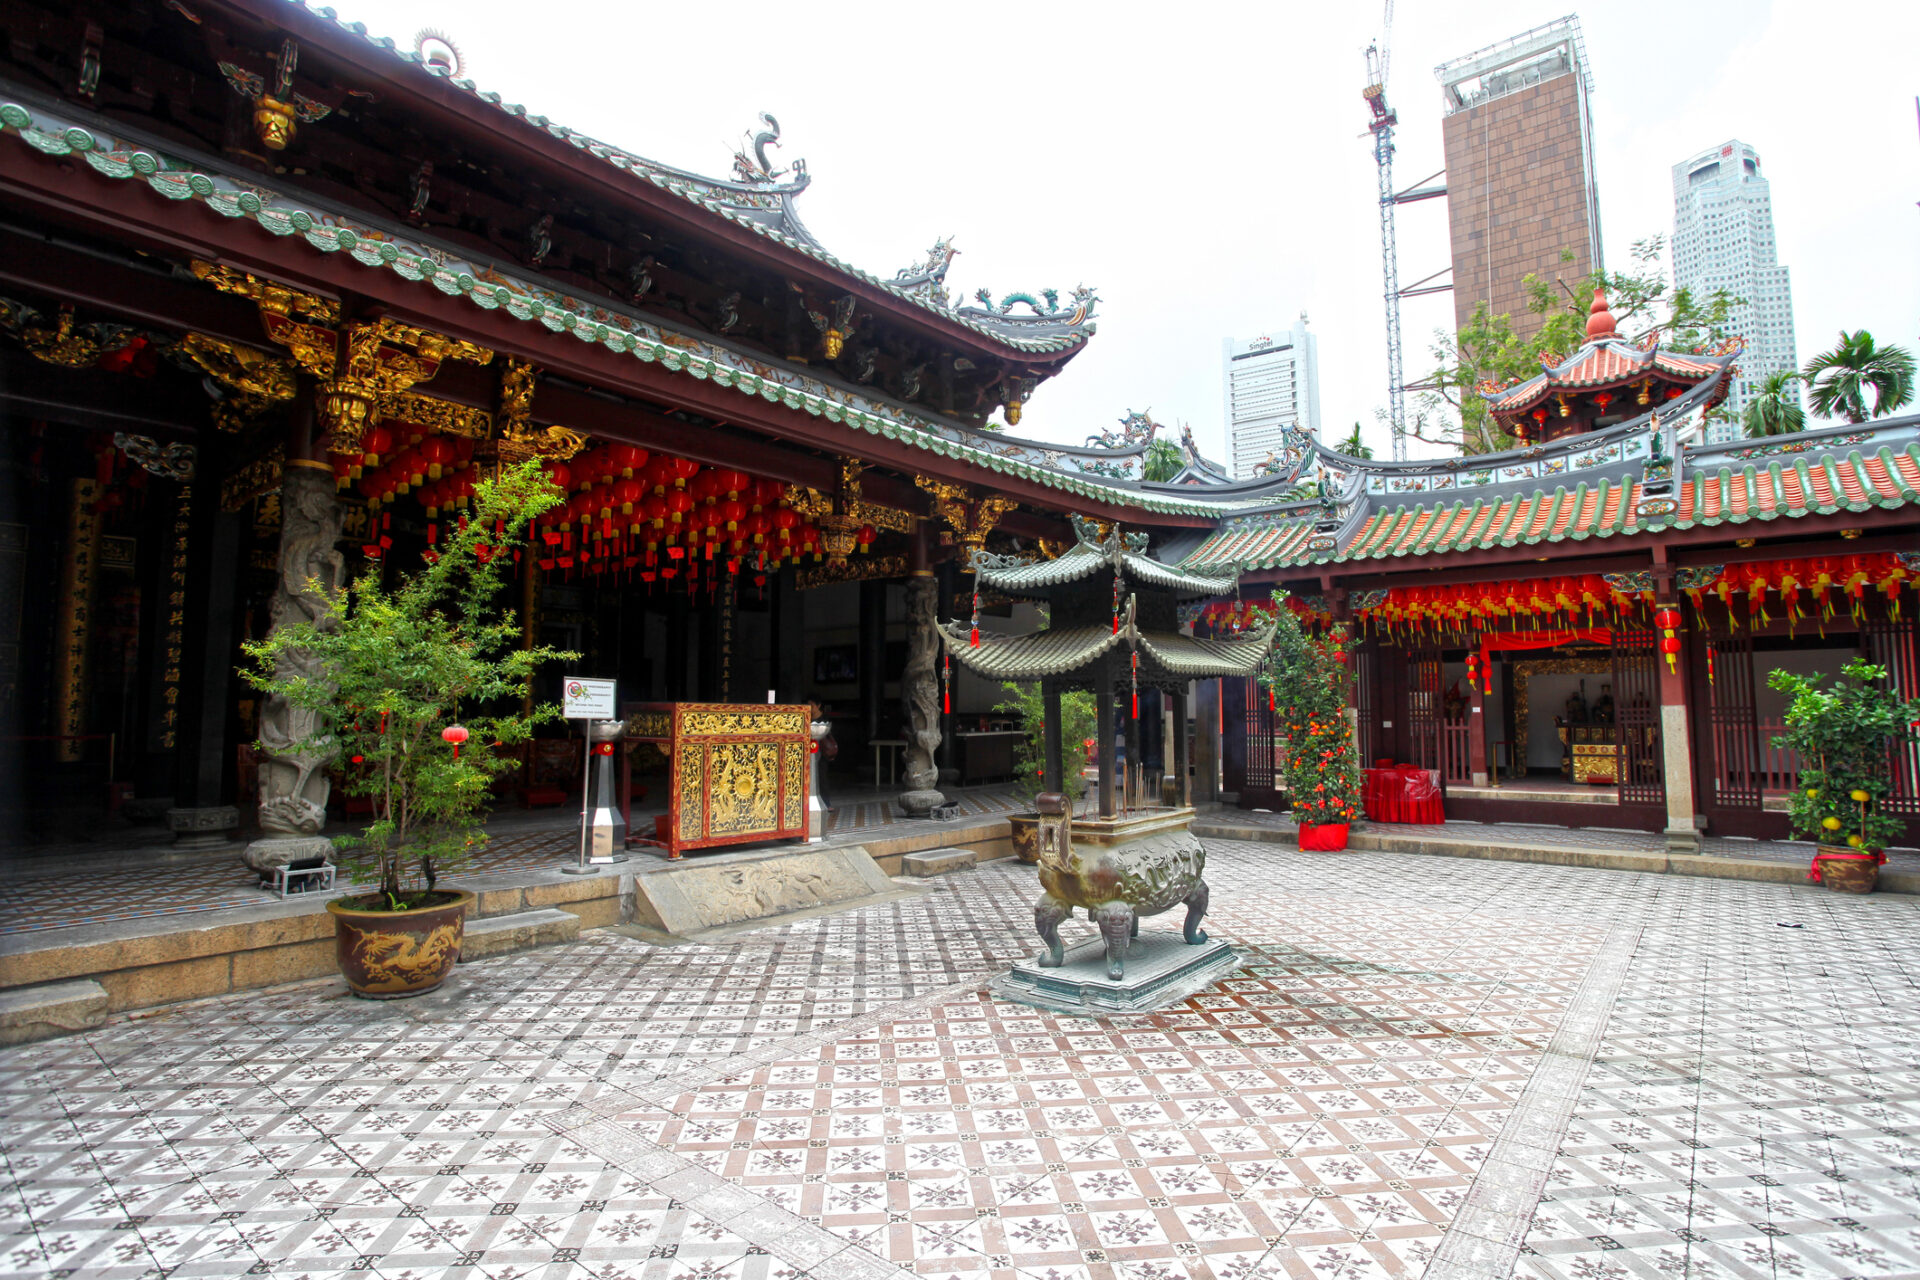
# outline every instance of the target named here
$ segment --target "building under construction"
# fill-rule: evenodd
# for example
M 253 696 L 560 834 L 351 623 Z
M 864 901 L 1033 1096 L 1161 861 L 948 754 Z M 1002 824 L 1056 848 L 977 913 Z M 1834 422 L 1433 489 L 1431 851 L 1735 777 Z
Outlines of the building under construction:
M 1578 19 L 1570 15 L 1436 68 L 1446 100 L 1443 123 L 1456 325 L 1463 328 L 1483 301 L 1493 315 L 1508 314 L 1519 337 L 1532 337 L 1543 321 L 1528 309 L 1523 281 L 1528 274 L 1574 282 L 1603 265 L 1589 102 L 1592 86 Z

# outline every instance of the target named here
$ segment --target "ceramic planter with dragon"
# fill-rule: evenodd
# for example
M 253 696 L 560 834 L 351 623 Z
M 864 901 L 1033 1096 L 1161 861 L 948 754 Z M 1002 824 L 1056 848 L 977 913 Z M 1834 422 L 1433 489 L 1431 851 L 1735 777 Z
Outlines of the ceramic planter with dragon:
M 364 898 L 337 899 L 326 904 L 335 922 L 337 964 L 355 995 L 384 1000 L 421 994 L 439 987 L 459 957 L 464 937 L 464 919 L 475 900 L 473 892 L 442 890 L 431 895 L 439 901 L 420 907 L 399 911 L 366 909 Z
M 1039 960 L 1042 967 L 1060 967 L 1065 957 L 1058 926 L 1079 906 L 1100 929 L 1105 944 L 1108 976 L 1116 981 L 1124 977 L 1124 962 L 1141 917 L 1158 914 L 1181 904 L 1188 909 L 1181 934 L 1189 946 L 1207 942 L 1207 935 L 1198 927 L 1208 908 L 1209 889 L 1203 876 L 1206 856 L 1203 844 L 1182 823 L 1117 845 L 1074 840 L 1065 796 L 1045 793 L 1037 799 L 1040 808 L 1038 866 L 1043 895 L 1035 907 L 1036 927 L 1049 952 Z

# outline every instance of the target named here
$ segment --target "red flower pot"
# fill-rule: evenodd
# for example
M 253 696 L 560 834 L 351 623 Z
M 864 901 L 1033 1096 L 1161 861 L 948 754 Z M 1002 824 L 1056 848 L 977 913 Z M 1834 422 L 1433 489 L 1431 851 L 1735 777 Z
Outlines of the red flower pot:
M 1342 823 L 1318 824 L 1303 822 L 1299 826 L 1299 849 L 1307 851 L 1340 851 L 1347 848 L 1350 824 Z

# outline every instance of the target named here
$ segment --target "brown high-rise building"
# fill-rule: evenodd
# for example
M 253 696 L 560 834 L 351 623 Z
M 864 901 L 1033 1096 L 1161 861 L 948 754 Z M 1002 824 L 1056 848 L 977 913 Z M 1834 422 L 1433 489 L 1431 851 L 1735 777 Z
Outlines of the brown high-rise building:
M 1437 68 L 1445 99 L 1443 130 L 1457 328 L 1465 325 L 1482 301 L 1493 315 L 1509 314 L 1516 334 L 1530 339 L 1544 319 L 1529 310 L 1523 280 L 1530 273 L 1571 286 L 1603 264 L 1592 156 L 1589 98 L 1592 86 L 1577 18 L 1569 16 Z

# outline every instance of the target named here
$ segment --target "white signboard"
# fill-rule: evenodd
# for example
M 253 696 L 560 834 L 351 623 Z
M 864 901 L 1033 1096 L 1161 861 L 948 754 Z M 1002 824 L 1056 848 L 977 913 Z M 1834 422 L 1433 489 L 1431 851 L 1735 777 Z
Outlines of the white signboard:
M 616 718 L 616 681 L 568 677 L 563 680 L 563 714 L 566 719 L 608 720 Z

